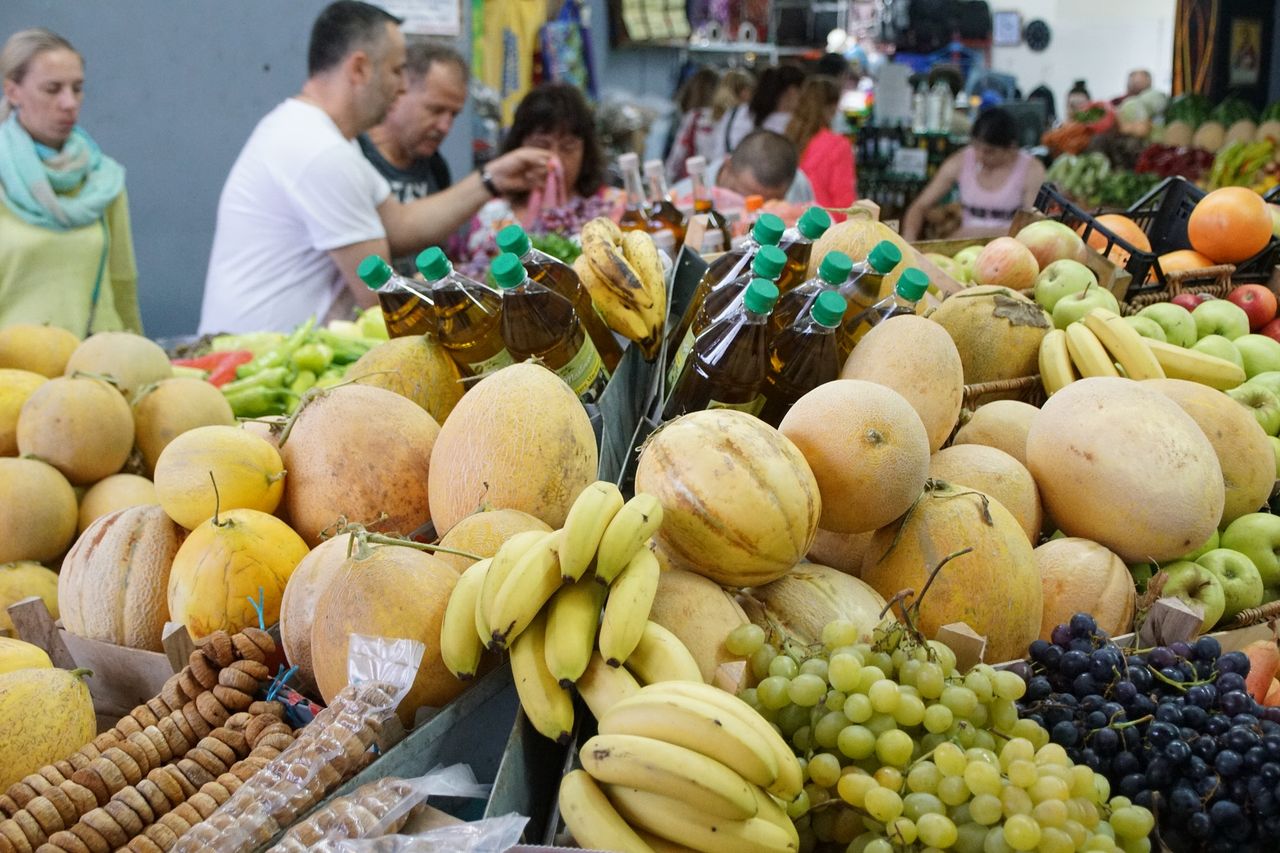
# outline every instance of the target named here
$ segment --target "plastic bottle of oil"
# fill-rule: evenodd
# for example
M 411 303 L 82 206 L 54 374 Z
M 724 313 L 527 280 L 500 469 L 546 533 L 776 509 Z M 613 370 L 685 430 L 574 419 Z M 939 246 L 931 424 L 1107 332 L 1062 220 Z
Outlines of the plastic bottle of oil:
M 663 161 L 654 159 L 644 162 L 644 173 L 648 187 L 648 201 L 651 231 L 656 245 L 674 258 L 684 240 L 686 228 L 686 218 L 672 200 L 667 183 Z
M 764 403 L 761 391 L 768 364 L 768 316 L 778 297 L 776 285 L 765 279 L 754 279 L 745 289 L 738 309 L 700 334 L 664 408 L 663 419 L 667 420 L 689 412 L 715 408 L 731 408 L 756 414 Z
M 517 254 L 530 278 L 566 298 L 574 306 L 580 323 L 590 338 L 608 373 L 612 374 L 621 358 L 622 352 L 618 342 L 594 308 L 590 296 L 571 266 L 531 246 L 528 236 L 518 224 L 512 224 L 500 230 L 495 239 L 500 252 Z
M 902 258 L 901 252 L 897 245 L 889 241 L 881 241 L 874 246 L 866 259 L 855 264 L 851 276 L 840 291 L 848 304 L 846 317 L 851 318 L 866 310 L 879 301 L 884 277 L 896 269 Z
M 807 322 L 811 309 L 821 293 L 837 291 L 845 285 L 853 271 L 853 263 L 847 254 L 833 249 L 825 255 L 815 277 L 782 294 L 770 318 L 771 325 L 775 339 L 785 330 L 796 324 L 798 319 L 801 323 Z
M 893 293 L 851 318 L 847 318 L 841 325 L 839 340 L 842 362 L 866 333 L 874 326 L 894 316 L 901 314 L 914 314 L 918 302 L 928 289 L 929 283 L 927 275 L 917 268 L 909 267 L 900 276 Z
M 808 275 L 808 269 L 813 243 L 821 237 L 831 226 L 831 219 L 825 210 L 819 207 L 809 207 L 794 226 L 785 230 L 777 245 L 785 251 L 788 257 L 787 267 L 778 281 L 780 292 L 785 294 L 789 290 L 805 281 Z
M 846 301 L 833 290 L 827 290 L 816 296 L 805 320 L 789 326 L 774 337 L 769 349 L 768 368 L 762 388 L 764 403 L 758 414 L 760 419 L 776 427 L 796 400 L 818 386 L 838 378 L 843 364 L 839 357 L 836 333 L 846 309 Z
M 433 334 L 435 330 L 435 308 L 429 291 L 425 286 L 396 274 L 386 261 L 374 254 L 364 258 L 357 268 L 358 277 L 372 290 L 377 293 L 388 334 L 392 337 Z
M 706 181 L 707 161 L 700 154 L 686 159 L 686 169 L 691 181 L 694 215 L 705 214 L 708 219 L 708 225 L 703 237 L 703 242 L 699 249 L 702 254 L 709 254 L 726 250 L 729 246 L 729 225 L 726 219 L 714 206 L 710 190 Z
M 535 358 L 563 379 L 584 402 L 594 402 L 603 390 L 608 378 L 596 349 L 582 328 L 571 301 L 529 277 L 518 256 L 506 252 L 495 258 L 490 267 L 491 274 L 502 291 L 501 329 L 506 348 L 515 363 Z
M 642 230 L 648 232 L 650 228 L 650 211 L 640 172 L 638 156 L 632 152 L 625 152 L 619 156 L 618 163 L 624 181 L 625 197 L 625 206 L 618 222 L 619 229 L 623 231 Z
M 480 377 L 513 363 L 502 336 L 501 322 L 502 296 L 485 285 L 453 271 L 452 265 L 443 251 L 437 247 L 430 247 L 418 255 L 416 262 L 418 270 L 429 284 L 435 308 L 435 335 L 466 377 Z

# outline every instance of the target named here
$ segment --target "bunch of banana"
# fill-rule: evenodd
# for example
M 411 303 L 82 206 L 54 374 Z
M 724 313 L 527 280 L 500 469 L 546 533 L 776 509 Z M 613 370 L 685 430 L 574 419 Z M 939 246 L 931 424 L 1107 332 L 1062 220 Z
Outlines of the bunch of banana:
M 599 734 L 583 744 L 579 756 L 582 767 L 563 778 L 558 796 L 561 813 L 578 846 L 641 853 L 670 850 L 778 852 L 798 850 L 799 836 L 783 808 L 803 790 L 803 770 L 787 744 L 768 722 L 736 696 L 704 683 L 673 681 L 649 685 L 617 703 L 599 717 Z
M 1047 393 L 1051 395 L 1079 378 L 1104 376 L 1115 377 L 1124 376 L 1137 380 L 1165 377 L 1165 372 L 1157 356 L 1149 345 L 1151 341 L 1143 337 L 1118 314 L 1103 308 L 1094 308 L 1081 321 L 1069 324 L 1065 330 L 1052 329 L 1041 342 L 1038 361 L 1041 379 Z
M 574 264 L 574 268 L 606 323 L 612 330 L 639 344 L 648 361 L 657 357 L 666 320 L 667 294 L 665 279 L 657 248 L 651 236 L 643 231 L 622 232 L 614 222 L 605 216 L 586 222 L 581 231 L 582 253 Z
M 509 649 L 515 682 L 524 710 L 536 729 L 549 738 L 566 741 L 573 726 L 573 705 L 569 689 L 575 684 L 596 716 L 649 683 L 678 679 L 702 681 L 697 663 L 678 637 L 648 619 L 657 589 L 660 570 L 650 539 L 662 523 L 662 506 L 653 495 L 641 493 L 627 502 L 613 483 L 595 482 L 578 495 L 561 530 L 522 532 L 507 539 L 493 557 L 473 564 L 461 576 L 447 605 L 441 629 L 441 657 L 458 679 L 474 678 L 485 649 Z

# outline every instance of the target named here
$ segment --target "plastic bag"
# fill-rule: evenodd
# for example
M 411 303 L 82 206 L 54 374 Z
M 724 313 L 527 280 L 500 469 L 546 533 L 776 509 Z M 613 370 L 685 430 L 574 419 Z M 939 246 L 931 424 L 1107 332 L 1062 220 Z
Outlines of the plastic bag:
M 288 826 L 359 769 L 369 747 L 377 741 L 382 725 L 391 715 L 412 684 L 425 648 L 420 642 L 401 639 L 382 639 L 353 634 L 350 639 L 348 659 L 349 682 L 297 737 L 293 744 L 247 781 L 206 820 L 194 826 L 179 839 L 173 850 L 182 853 L 213 849 L 226 852 L 254 850 L 267 842 L 282 828 Z
M 472 822 L 437 828 L 416 836 L 390 835 L 375 839 L 349 840 L 315 846 L 314 850 L 329 853 L 502 853 L 518 843 L 529 819 L 516 813 Z
M 387 777 L 365 784 L 348 795 L 334 800 L 292 827 L 272 850 L 282 853 L 304 853 L 321 845 L 349 839 L 374 838 L 396 832 L 403 826 L 413 808 L 428 798 L 434 796 L 486 798 L 491 786 L 478 784 L 469 766 L 454 765 L 446 768 L 437 767 L 422 777 L 409 780 Z

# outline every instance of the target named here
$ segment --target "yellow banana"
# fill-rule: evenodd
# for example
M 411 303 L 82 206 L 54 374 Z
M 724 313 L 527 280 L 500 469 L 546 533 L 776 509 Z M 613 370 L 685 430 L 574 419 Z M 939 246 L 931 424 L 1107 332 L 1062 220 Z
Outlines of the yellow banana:
M 799 845 L 799 834 L 794 823 L 775 799 L 760 786 L 752 786 L 753 793 L 756 795 L 758 806 L 757 818 L 768 821 L 784 831 L 795 845 Z
M 596 578 L 606 584 L 610 583 L 661 526 L 663 509 L 657 498 L 651 494 L 639 493 L 625 503 L 610 522 L 603 535 L 596 556 Z
M 659 682 L 681 680 L 703 683 L 700 669 L 696 661 L 681 640 L 667 629 L 651 621 L 646 621 L 640 641 L 626 661 L 626 666 L 641 684 L 651 684 Z
M 764 787 L 775 784 L 778 776 L 778 761 L 772 749 L 758 738 L 757 732 L 740 719 L 711 704 L 687 696 L 646 694 L 642 692 L 611 707 L 599 720 L 599 733 L 604 734 L 630 734 L 658 739 L 699 752 L 729 767 L 749 782 Z
M 1243 369 L 1234 363 L 1205 353 L 1150 339 L 1144 339 L 1147 346 L 1160 364 L 1168 378 L 1182 379 L 1201 383 L 1220 390 L 1231 390 L 1245 381 L 1246 375 Z
M 441 625 L 440 652 L 444 664 L 459 679 L 468 680 L 474 677 L 485 646 L 475 631 L 475 611 L 487 570 L 492 563 L 492 559 L 483 559 L 473 564 L 463 572 L 450 595 Z
M 599 649 L 609 666 L 620 666 L 626 661 L 639 643 L 657 591 L 661 571 L 656 555 L 647 548 L 641 548 L 608 588 L 608 596 L 600 626 Z
M 574 267 L 586 271 L 588 275 L 580 276 L 595 305 L 610 328 L 642 345 L 648 355 L 652 341 L 660 339 L 665 320 L 666 302 L 665 283 L 660 276 L 657 281 L 647 280 L 628 261 L 620 245 L 600 239 L 584 242 L 581 258 L 587 259 Z M 638 252 L 637 238 L 632 238 L 633 252 Z M 644 233 L 650 244 L 653 239 Z
M 799 850 L 798 843 L 792 840 L 791 835 L 765 818 L 757 817 L 743 821 L 718 818 L 704 812 L 696 806 L 668 796 L 619 785 L 605 785 L 604 789 L 607 797 L 627 823 L 637 828 L 706 853 L 786 853 Z
M 493 643 L 500 647 L 507 647 L 526 627 L 552 596 L 563 585 L 558 559 L 558 547 L 561 531 L 539 534 L 542 538 L 524 554 L 511 570 L 494 600 L 488 619 Z
M 581 241 L 583 245 L 596 240 L 600 240 L 609 244 L 619 244 L 623 238 L 623 233 L 616 223 L 609 217 L 596 217 L 583 224 L 580 233 Z
M 668 840 L 644 831 L 638 829 L 637 833 L 642 840 L 651 847 L 654 853 L 699 853 L 694 849 Z
M 667 309 L 667 298 L 666 279 L 656 244 L 649 233 L 637 230 L 624 233 L 621 243 L 622 252 L 627 262 L 639 277 L 652 301 L 652 306 L 646 314 L 651 333 L 639 342 L 646 358 L 650 361 L 657 356 L 664 329 Z
M 653 847 L 643 840 L 620 816 L 595 781 L 583 769 L 572 771 L 563 778 L 560 784 L 558 799 L 560 813 L 577 846 L 587 849 L 618 851 L 622 853 L 655 853 Z
M 1059 329 L 1054 329 L 1049 331 L 1041 341 L 1038 359 L 1042 383 L 1048 395 L 1052 395 L 1078 378 L 1068 353 L 1065 332 Z
M 598 652 L 593 652 L 586 669 L 575 683 L 575 687 L 586 703 L 593 716 L 598 720 L 615 704 L 640 692 L 640 686 L 633 675 L 624 668 L 609 667 Z
M 539 613 L 533 621 L 513 642 L 510 655 L 513 678 L 524 713 L 537 731 L 550 739 L 566 745 L 570 739 L 574 721 L 573 702 L 570 693 L 561 686 L 547 668 L 545 660 L 545 615 Z
M 1082 323 L 1076 322 L 1068 325 L 1065 331 L 1067 348 L 1074 365 L 1082 377 L 1098 377 L 1103 376 L 1116 377 L 1120 375 L 1106 350 L 1096 336 Z
M 563 533 L 559 549 L 561 571 L 565 580 L 578 580 L 584 573 L 594 558 L 602 537 L 609 523 L 626 502 L 616 484 L 605 481 L 598 481 L 588 486 L 578 495 L 568 513 L 562 529 Z
M 1096 308 L 1088 312 L 1083 319 L 1085 326 L 1091 330 L 1129 378 L 1139 380 L 1165 378 L 1165 374 L 1158 361 L 1147 346 L 1143 337 L 1119 315 L 1106 309 Z
M 698 752 L 660 740 L 632 735 L 612 734 L 592 737 L 580 748 L 579 757 L 583 767 L 597 782 L 619 785 L 671 796 L 694 806 L 708 815 L 736 820 L 746 820 L 758 814 L 758 804 L 749 784 L 730 768 Z
M 517 533 L 508 538 L 497 551 L 486 574 L 482 590 L 476 604 L 475 621 L 477 634 L 486 645 L 493 647 L 489 615 L 492 613 L 494 600 L 511 571 L 523 556 L 527 552 L 546 535 L 545 531 L 534 531 Z
M 593 652 L 605 590 L 589 577 L 563 586 L 552 596 L 547 608 L 546 647 L 546 664 L 562 686 L 567 687 L 578 679 L 586 669 Z

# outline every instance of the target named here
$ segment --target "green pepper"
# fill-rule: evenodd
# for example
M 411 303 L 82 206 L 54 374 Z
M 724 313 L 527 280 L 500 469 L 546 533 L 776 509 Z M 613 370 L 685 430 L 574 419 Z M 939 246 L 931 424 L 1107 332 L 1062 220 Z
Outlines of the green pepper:
M 331 369 L 319 375 L 315 383 L 315 387 L 324 388 L 330 388 L 340 383 L 344 380 L 344 372 Z
M 292 392 L 300 395 L 317 383 L 317 374 L 310 370 L 301 370 L 289 387 Z
M 281 366 L 262 369 L 245 378 L 238 379 L 222 386 L 222 390 L 229 394 L 255 388 L 283 388 L 287 382 L 289 370 L 285 367 Z
M 333 350 L 326 343 L 312 342 L 299 347 L 292 355 L 290 359 L 291 364 L 299 370 L 315 373 L 323 372 L 333 360 L 334 354 Z
M 224 394 L 236 417 L 245 418 L 259 417 L 275 414 L 283 414 L 289 401 L 293 395 L 288 389 L 260 386 L 246 388 Z
M 251 376 L 260 371 L 288 364 L 292 356 L 308 339 L 314 328 L 314 317 L 310 317 L 282 342 L 264 354 L 237 369 L 237 377 L 241 378 Z

